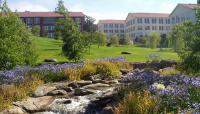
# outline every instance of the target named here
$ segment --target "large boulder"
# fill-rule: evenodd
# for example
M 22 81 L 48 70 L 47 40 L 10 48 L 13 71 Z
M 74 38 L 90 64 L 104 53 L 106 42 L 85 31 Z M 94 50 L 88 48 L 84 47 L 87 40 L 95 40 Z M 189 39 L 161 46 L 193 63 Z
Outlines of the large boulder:
M 46 95 L 50 92 L 57 89 L 55 86 L 45 85 L 41 85 L 43 86 L 38 87 L 34 93 L 34 96 L 37 97 L 41 97 Z
M 54 90 L 50 92 L 46 95 L 55 96 L 67 95 L 67 92 L 64 90 Z
M 22 108 L 15 106 L 12 107 L 12 108 L 4 110 L 3 112 L 0 112 L 0 114 L 24 114 L 25 112 Z
M 75 88 L 74 95 L 79 96 L 83 96 L 91 94 L 94 94 L 95 92 L 91 90 L 89 90 L 82 88 L 77 88 L 76 90 Z
M 30 97 L 26 100 L 19 102 L 12 103 L 14 104 L 14 105 L 22 108 L 28 112 L 30 113 L 39 112 L 46 110 L 46 109 L 48 106 L 49 105 L 55 100 L 55 98 L 51 96 L 46 96 L 42 97 L 34 98 Z

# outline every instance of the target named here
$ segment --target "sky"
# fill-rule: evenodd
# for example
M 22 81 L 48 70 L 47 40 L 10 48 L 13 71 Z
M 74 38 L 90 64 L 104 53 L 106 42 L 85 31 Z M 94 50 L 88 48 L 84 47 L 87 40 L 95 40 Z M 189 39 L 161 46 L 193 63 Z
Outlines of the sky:
M 69 11 L 81 12 L 96 19 L 96 23 L 98 20 L 107 19 L 123 19 L 123 20 L 127 17 L 128 13 L 140 12 L 153 13 L 171 13 L 178 3 L 196 3 L 197 0 L 64 0 L 65 4 L 65 5 Z M 8 0 L 8 4 L 9 6 L 13 11 L 17 10 L 18 11 L 54 11 L 55 8 L 57 4 L 57 0 Z

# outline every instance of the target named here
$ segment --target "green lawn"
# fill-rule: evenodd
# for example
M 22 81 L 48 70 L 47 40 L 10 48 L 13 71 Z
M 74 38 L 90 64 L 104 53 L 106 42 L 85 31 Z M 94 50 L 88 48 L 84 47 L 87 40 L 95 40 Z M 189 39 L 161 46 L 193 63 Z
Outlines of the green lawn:
M 161 58 L 164 59 L 178 60 L 178 58 L 177 54 L 171 51 L 169 50 L 171 49 L 165 49 L 164 51 L 160 51 L 160 49 L 152 49 L 140 47 L 133 46 L 129 46 L 111 47 L 102 47 L 98 48 L 98 46 L 94 45 L 93 45 L 90 50 L 90 52 L 85 53 L 84 57 L 86 60 L 90 60 L 98 58 L 107 57 L 116 57 L 121 56 L 125 57 L 128 61 L 137 62 L 142 62 L 147 61 L 148 58 L 146 57 L 151 53 L 156 53 L 160 54 Z M 50 39 L 47 38 L 33 37 L 35 44 L 36 42 L 36 46 L 39 56 L 39 57 L 37 62 L 40 63 L 46 58 L 54 58 L 61 62 L 67 61 L 67 59 L 66 58 L 62 56 L 61 51 L 62 45 L 62 41 L 58 40 Z M 122 55 L 121 52 L 124 51 L 130 52 L 133 54 L 129 55 Z

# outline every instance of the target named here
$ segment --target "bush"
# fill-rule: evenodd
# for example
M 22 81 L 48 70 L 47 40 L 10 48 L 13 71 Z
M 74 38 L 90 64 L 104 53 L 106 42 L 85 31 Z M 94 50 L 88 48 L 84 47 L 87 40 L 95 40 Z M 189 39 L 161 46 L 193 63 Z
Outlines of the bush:
M 11 85 L 9 86 L 1 85 L 0 88 L 0 111 L 5 110 L 3 109 L 9 108 L 12 104 L 12 103 L 23 99 L 30 95 L 34 92 L 37 87 L 43 83 L 44 82 L 36 78 L 32 78 L 30 79 L 23 82 L 23 83 Z
M 96 66 L 95 66 L 92 64 L 90 63 L 88 63 L 84 65 L 81 69 L 81 79 L 85 79 L 86 77 L 91 76 L 96 74 L 97 70 Z
M 160 69 L 160 74 L 166 76 L 170 76 L 180 74 L 180 70 L 179 72 L 178 70 L 174 68 L 169 68 L 171 69 L 161 70 Z
M 70 69 L 65 69 L 64 72 L 64 74 L 68 79 L 73 80 L 80 80 L 81 78 L 81 70 L 80 69 L 76 69 L 68 68 Z
M 33 26 L 31 30 L 32 34 L 36 36 L 40 36 L 40 26 Z
M 97 68 L 97 74 L 99 74 L 103 76 L 106 76 L 116 78 L 120 75 L 120 71 L 117 65 L 111 62 L 105 61 L 97 61 L 95 64 Z
M 146 91 L 141 93 L 139 92 L 130 92 L 126 98 L 118 104 L 118 106 L 114 108 L 114 114 L 154 114 L 158 111 L 156 110 L 159 102 L 157 98 L 153 96 L 147 91 Z
M 158 44 L 159 46 L 160 40 L 160 34 L 155 32 L 152 32 L 149 37 L 148 39 L 148 43 L 147 43 L 150 48 L 153 49 L 157 48 Z
M 110 42 L 111 44 L 115 46 L 118 46 L 119 44 L 119 37 L 117 35 L 113 35 L 112 37 L 111 35 Z
M 15 67 L 17 65 L 33 65 L 36 63 L 37 55 L 36 55 L 34 46 L 30 37 L 31 35 L 30 33 L 23 22 L 22 22 L 20 18 L 19 18 L 15 15 L 11 13 L 9 13 L 4 16 L 0 16 L 0 58 L 0 70 L 11 69 Z

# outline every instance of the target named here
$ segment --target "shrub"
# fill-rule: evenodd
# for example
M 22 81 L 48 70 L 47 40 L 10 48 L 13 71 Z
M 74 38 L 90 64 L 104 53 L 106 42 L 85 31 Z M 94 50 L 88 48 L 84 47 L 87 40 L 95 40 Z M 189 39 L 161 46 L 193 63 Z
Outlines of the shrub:
M 156 109 L 158 105 L 159 101 L 158 98 L 157 98 L 153 96 L 147 91 L 143 92 L 130 92 L 126 98 L 118 104 L 118 106 L 114 108 L 114 114 L 155 114 L 157 112 Z
M 107 76 L 115 78 L 119 76 L 120 75 L 120 71 L 117 65 L 112 62 L 106 61 L 97 61 L 95 64 L 97 68 L 97 74 L 99 74 L 103 76 Z
M 40 26 L 39 25 L 37 26 L 33 26 L 31 30 L 32 34 L 36 36 L 40 36 Z
M 170 76 L 180 74 L 180 70 L 179 72 L 178 70 L 174 68 L 169 68 L 171 69 L 161 70 L 160 69 L 160 74 L 166 76 Z
M 0 87 L 0 111 L 1 111 L 7 108 L 12 105 L 12 103 L 23 99 L 24 98 L 25 98 L 33 93 L 37 87 L 43 83 L 44 82 L 36 78 L 32 78 L 28 80 L 27 80 L 22 83 L 12 85 L 8 86 L 2 85 Z
M 70 69 L 65 69 L 64 72 L 64 74 L 68 79 L 73 80 L 80 80 L 81 78 L 81 70 L 80 69 L 76 69 L 68 68 Z
M 115 46 L 118 46 L 119 44 L 119 37 L 116 35 L 112 35 L 110 39 L 110 43 Z
M 90 63 L 86 63 L 81 69 L 81 79 L 85 79 L 87 76 L 91 76 L 96 74 L 97 70 L 96 66 L 94 66 L 94 65 Z
M 0 70 L 11 69 L 15 67 L 17 65 L 34 65 L 36 61 L 37 57 L 36 52 L 35 54 L 35 49 L 30 36 L 31 36 L 30 31 L 26 28 L 25 24 L 21 21 L 21 19 L 12 13 L 9 13 L 4 16 L 0 16 L 0 58 Z

